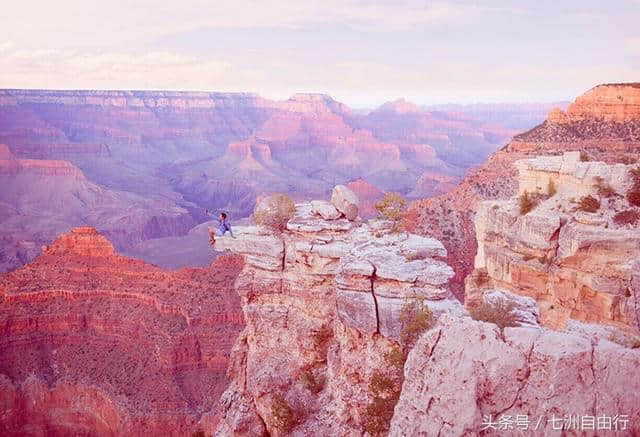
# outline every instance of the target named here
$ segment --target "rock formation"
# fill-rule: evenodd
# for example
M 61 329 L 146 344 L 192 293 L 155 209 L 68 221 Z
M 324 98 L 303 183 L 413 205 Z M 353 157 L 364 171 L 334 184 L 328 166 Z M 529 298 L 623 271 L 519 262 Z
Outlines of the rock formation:
M 37 255 L 42 244 L 74 226 L 91 225 L 96 227 L 113 241 L 120 250 L 129 249 L 138 242 L 152 238 L 184 234 L 195 224 L 187 209 L 179 207 L 166 197 L 155 195 L 143 196 L 129 192 L 103 188 L 90 181 L 80 169 L 67 161 L 34 159 L 19 159 L 12 155 L 7 146 L 0 148 L 0 201 L 4 206 L 0 218 L 0 272 L 16 268 Z
M 237 296 L 232 292 L 232 284 L 243 263 L 238 257 L 221 257 L 209 268 L 166 271 L 143 262 L 116 254 L 113 245 L 93 228 L 80 226 L 43 248 L 43 254 L 27 265 L 0 277 L 0 402 L 3 412 L 0 416 L 0 435 L 190 435 L 200 429 L 210 433 L 218 420 L 217 400 L 228 383 L 225 374 L 231 347 L 243 323 Z
M 525 133 L 515 136 L 505 147 L 491 155 L 485 164 L 470 170 L 460 184 L 452 191 L 442 196 L 416 201 L 409 207 L 415 222 L 414 231 L 423 235 L 429 235 L 442 241 L 448 252 L 448 262 L 457 272 L 452 285 L 458 298 L 463 299 L 464 279 L 474 268 L 473 262 L 476 252 L 476 240 L 473 222 L 475 211 L 482 200 L 509 198 L 517 192 L 517 171 L 514 165 L 517 160 L 543 155 L 560 155 L 566 151 L 582 151 L 588 159 L 603 161 L 608 163 L 635 162 L 640 158 L 640 114 L 637 109 L 638 93 L 638 84 L 610 84 L 597 86 L 580 97 L 568 108 L 566 114 L 560 110 L 552 111 L 545 122 Z
M 466 303 L 472 305 L 482 297 L 483 290 L 500 289 L 532 297 L 538 302 L 543 324 L 556 328 L 564 328 L 568 319 L 612 325 L 640 335 L 640 314 L 637 300 L 639 291 L 632 284 L 633 266 L 640 258 L 640 223 L 636 221 L 619 221 L 626 214 L 640 214 L 640 209 L 628 203 L 626 195 L 633 185 L 631 171 L 638 166 L 621 164 L 609 165 L 603 162 L 581 162 L 580 152 L 569 152 L 559 156 L 548 156 L 517 161 L 515 165 L 519 170 L 519 194 L 507 200 L 484 201 L 480 204 L 475 220 L 478 248 L 474 270 L 467 280 Z M 521 210 L 520 205 L 525 194 L 537 203 L 530 212 Z M 593 208 L 587 210 L 582 199 L 592 199 Z
M 235 239 L 227 236 L 216 239 L 216 250 L 227 250 L 244 255 L 246 264 L 234 284 L 241 298 L 247 326 L 235 346 L 229 371 L 233 381 L 222 399 L 225 419 L 218 431 L 220 435 L 282 435 L 277 406 L 284 402 L 291 415 L 298 415 L 296 432 L 304 434 L 361 434 L 367 418 L 367 407 L 372 398 L 368 383 L 376 369 L 385 369 L 384 356 L 400 338 L 403 324 L 400 320 L 403 305 L 426 298 L 435 314 L 465 311 L 448 290 L 447 283 L 453 273 L 450 267 L 436 259 L 447 254 L 439 241 L 404 233 L 392 233 L 384 222 L 363 223 L 358 219 L 351 221 L 345 218 L 326 219 L 321 216 L 323 208 L 332 204 L 315 201 L 310 204 L 296 204 L 296 213 L 280 236 L 255 226 L 235 227 Z
M 221 399 L 224 418 L 216 432 L 216 436 L 265 435 L 385 435 L 386 429 L 368 427 L 373 417 L 380 421 L 387 420 L 388 435 L 447 435 L 456 436 L 492 434 L 484 428 L 489 414 L 496 422 L 501 415 L 511 417 L 513 430 L 515 417 L 529 418 L 532 435 L 555 435 L 553 418 L 577 416 L 619 415 L 617 436 L 640 431 L 639 350 L 612 341 L 600 331 L 600 325 L 576 322 L 560 332 L 540 327 L 540 316 L 534 299 L 496 291 L 484 295 L 488 299 L 508 299 L 516 304 L 515 315 L 520 327 L 497 328 L 494 324 L 472 320 L 465 309 L 454 299 L 448 285 L 454 271 L 439 259 L 447 255 L 439 241 L 407 233 L 392 233 L 386 222 L 323 218 L 311 204 L 297 204 L 295 214 L 282 234 L 274 234 L 256 226 L 236 227 L 236 238 L 219 237 L 217 247 L 244 255 L 245 265 L 234 286 L 241 299 L 247 325 L 235 345 L 229 370 L 232 382 Z M 406 360 L 397 351 L 407 331 L 406 308 L 424 302 L 433 314 L 432 324 L 412 348 Z M 400 381 L 387 377 L 400 365 Z M 534 434 L 534 425 L 540 416 L 543 420 Z

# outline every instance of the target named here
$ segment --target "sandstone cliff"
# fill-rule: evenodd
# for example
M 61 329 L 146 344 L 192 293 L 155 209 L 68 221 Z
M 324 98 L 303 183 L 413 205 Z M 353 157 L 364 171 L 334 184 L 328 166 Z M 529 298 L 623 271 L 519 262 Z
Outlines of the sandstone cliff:
M 430 235 L 442 241 L 448 251 L 448 261 L 456 272 L 453 286 L 457 297 L 463 298 L 464 279 L 473 269 L 473 262 L 476 252 L 476 241 L 473 223 L 474 214 L 480 201 L 491 199 L 507 199 L 517 192 L 517 172 L 514 164 L 517 160 L 540 155 L 559 155 L 566 151 L 583 151 L 590 159 L 599 160 L 609 163 L 637 161 L 640 156 L 640 113 L 638 109 L 638 84 L 609 84 L 597 86 L 578 98 L 569 107 L 566 114 L 558 109 L 551 112 L 545 122 L 525 133 L 515 136 L 505 147 L 491 155 L 486 163 L 469 171 L 458 187 L 443 196 L 414 202 L 410 208 L 416 223 L 415 231 L 423 235 Z
M 225 373 L 232 344 L 243 323 L 239 302 L 231 286 L 243 263 L 236 257 L 222 257 L 209 268 L 166 271 L 140 261 L 115 254 L 114 246 L 93 228 L 82 227 L 60 237 L 44 248 L 43 254 L 26 266 L 0 277 L 0 403 L 4 412 L 0 415 L 0 434 L 9 436 L 28 435 L 189 435 L 199 429 L 211 429 L 218 420 L 217 401 L 227 384 Z
M 497 288 L 532 297 L 537 301 L 543 324 L 557 328 L 564 328 L 568 319 L 608 324 L 640 335 L 640 307 L 638 303 L 640 290 L 632 285 L 633 266 L 640 258 L 640 223 L 632 217 L 640 217 L 640 210 L 626 200 L 626 195 L 633 185 L 632 170 L 638 166 L 621 164 L 609 165 L 603 162 L 582 162 L 578 151 L 558 156 L 549 156 L 517 161 L 516 166 L 519 170 L 519 194 L 508 200 L 481 202 L 475 220 L 478 248 L 474 271 L 467 280 L 466 301 L 472 305 L 481 297 L 483 291 Z M 536 195 L 542 196 L 532 210 L 523 214 L 518 205 L 525 192 L 534 199 Z M 628 215 L 633 220 L 620 220 Z M 547 192 L 552 186 L 552 196 Z M 588 198 L 593 205 L 585 203 Z
M 572 416 L 620 415 L 626 421 L 613 435 L 624 435 L 640 431 L 640 392 L 638 384 L 640 351 L 610 341 L 599 330 L 599 325 L 580 324 L 562 333 L 539 327 L 535 301 L 526 297 L 515 299 L 522 326 L 501 330 L 493 324 L 472 320 L 449 290 L 453 270 L 439 259 L 447 254 L 439 241 L 407 233 L 393 233 L 384 222 L 321 217 L 332 204 L 317 201 L 296 205 L 296 213 L 281 235 L 256 226 L 236 228 L 236 238 L 219 237 L 217 247 L 244 255 L 245 265 L 234 285 L 240 296 L 247 325 L 234 346 L 229 372 L 232 382 L 221 398 L 224 419 L 216 431 L 216 436 L 267 435 L 448 435 L 452 436 L 497 435 L 504 431 L 485 429 L 487 416 L 528 417 L 532 422 L 528 435 L 562 435 L 550 419 Z M 405 309 L 412 304 L 425 303 L 434 315 L 431 326 L 418 340 L 406 359 L 398 352 L 406 331 Z

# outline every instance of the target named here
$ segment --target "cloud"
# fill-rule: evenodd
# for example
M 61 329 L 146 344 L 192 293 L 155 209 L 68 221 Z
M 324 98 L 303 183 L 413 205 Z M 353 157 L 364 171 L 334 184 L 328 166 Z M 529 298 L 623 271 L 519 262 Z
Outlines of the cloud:
M 0 87 L 9 88 L 61 88 L 72 89 L 83 88 L 94 89 L 174 89 L 197 90 L 242 91 L 252 84 L 264 84 L 263 80 L 258 73 L 240 69 L 228 62 L 204 59 L 167 52 L 153 52 L 138 54 L 111 52 L 95 54 L 70 50 L 23 50 L 7 49 L 0 45 L 0 51 L 4 50 L 0 59 L 0 71 L 4 72 L 0 80 Z
M 72 47 L 113 48 L 150 41 L 161 36 L 193 31 L 202 28 L 301 28 L 317 25 L 343 25 L 366 28 L 373 31 L 385 31 L 403 29 L 455 19 L 469 8 L 456 3 L 447 2 L 399 1 L 367 2 L 359 0 L 308 0 L 232 1 L 186 0 L 179 2 L 168 0 L 141 0 L 134 2 L 127 0 L 66 0 L 63 7 L 57 2 L 43 2 L 39 0 L 24 0 L 5 4 L 0 20 L 0 40 L 20 41 L 23 46 L 34 47 L 68 48 Z

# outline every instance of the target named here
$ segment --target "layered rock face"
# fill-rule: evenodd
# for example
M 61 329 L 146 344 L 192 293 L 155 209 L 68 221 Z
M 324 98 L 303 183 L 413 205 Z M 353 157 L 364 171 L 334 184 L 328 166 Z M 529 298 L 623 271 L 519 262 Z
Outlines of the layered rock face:
M 371 431 L 366 425 L 372 416 L 388 416 L 391 436 L 422 435 L 502 435 L 506 432 L 540 436 L 556 435 L 587 428 L 591 419 L 595 436 L 596 421 L 609 420 L 613 435 L 632 435 L 640 431 L 640 351 L 610 341 L 600 325 L 575 323 L 562 332 L 542 328 L 538 323 L 539 313 L 532 298 L 494 291 L 490 299 L 509 299 L 515 303 L 516 318 L 522 326 L 500 329 L 494 324 L 472 320 L 447 287 L 453 270 L 439 259 L 447 253 L 437 240 L 404 233 L 390 233 L 383 223 L 351 221 L 338 217 L 327 221 L 319 214 L 331 203 L 297 204 L 296 213 L 280 236 L 259 227 L 236 227 L 236 238 L 220 237 L 216 245 L 244 256 L 246 263 L 234 286 L 240 295 L 247 325 L 235 345 L 229 370 L 232 383 L 221 399 L 224 418 L 216 432 L 216 436 L 271 435 L 386 435 L 386 430 Z M 405 358 L 390 359 L 405 329 L 404 305 L 424 301 L 436 317 Z M 373 394 L 381 387 L 398 393 L 391 406 Z M 404 380 L 395 383 L 380 376 L 399 364 Z M 639 277 L 636 263 L 634 281 Z
M 296 205 L 296 212 L 281 235 L 275 235 L 259 227 L 235 227 L 235 238 L 221 237 L 216 241 L 217 250 L 225 249 L 244 255 L 246 263 L 234 285 L 242 300 L 246 327 L 236 344 L 229 370 L 233 381 L 222 399 L 224 418 L 217 435 L 282 435 L 288 432 L 280 427 L 278 405 L 283 402 L 296 414 L 297 424 L 295 432 L 300 435 L 361 435 L 367 418 L 367 406 L 372 399 L 369 383 L 374 373 L 387 367 L 384 356 L 400 338 L 402 326 L 400 316 L 403 305 L 422 299 L 427 301 L 436 315 L 446 312 L 459 313 L 465 311 L 448 290 L 447 282 L 453 273 L 450 267 L 436 259 L 447 254 L 437 240 L 404 233 L 393 233 L 381 222 L 362 223 L 359 219 L 351 221 L 345 218 L 324 219 L 316 203 Z M 309 388 L 309 378 L 316 382 Z
M 225 374 L 231 347 L 243 324 L 243 317 L 232 284 L 243 263 L 238 257 L 222 257 L 209 268 L 166 271 L 138 260 L 117 255 L 112 244 L 93 228 L 81 226 L 44 247 L 42 255 L 28 265 L 0 277 L 0 403 L 4 406 L 0 419 L 0 435 L 188 435 L 200 429 L 210 432 L 218 420 L 217 401 L 228 382 Z
M 98 228 L 115 243 L 119 250 L 125 250 L 144 240 L 186 233 L 195 223 L 188 210 L 178 206 L 170 199 L 157 195 L 143 196 L 129 192 L 103 188 L 90 181 L 80 169 L 67 161 L 16 158 L 4 145 L 0 150 L 0 201 L 5 206 L 0 214 L 0 239 L 3 243 L 0 249 L 0 272 L 16 268 L 36 256 L 41 246 L 59 234 L 79 225 L 91 225 Z
M 448 251 L 448 261 L 456 273 L 453 286 L 457 296 L 462 299 L 464 294 L 464 279 L 474 268 L 473 262 L 476 252 L 476 240 L 473 222 L 475 211 L 481 200 L 510 198 L 518 189 L 516 161 L 541 155 L 559 155 L 566 151 L 583 151 L 592 159 L 609 163 L 637 161 L 640 156 L 640 116 L 637 110 L 638 84 L 614 84 L 597 86 L 580 97 L 568 107 L 566 115 L 561 109 L 552 111 L 545 122 L 527 132 L 516 136 L 503 148 L 490 156 L 486 163 L 470 170 L 460 184 L 452 191 L 442 196 L 413 202 L 410 209 L 416 223 L 414 231 L 424 235 L 432 236 L 442 241 Z
M 517 161 L 516 166 L 519 170 L 519 194 L 508 200 L 481 202 L 475 219 L 478 248 L 474 271 L 467 280 L 466 302 L 471 305 L 482 297 L 483 291 L 497 288 L 532 297 L 538 302 L 543 324 L 557 328 L 564 328 L 568 319 L 614 325 L 622 329 L 640 334 L 639 290 L 632 284 L 633 266 L 640 258 L 640 223 L 621 223 L 613 218 L 625 211 L 640 214 L 640 210 L 629 203 L 625 197 L 632 185 L 631 170 L 637 166 L 623 164 L 609 165 L 603 162 L 582 162 L 578 151 L 559 156 L 549 156 Z M 518 208 L 525 191 L 533 200 L 537 194 L 542 197 L 532 211 L 525 214 Z M 587 197 L 596 202 L 593 210 L 584 211 L 579 202 Z M 555 192 L 550 198 L 547 191 L 551 185 Z

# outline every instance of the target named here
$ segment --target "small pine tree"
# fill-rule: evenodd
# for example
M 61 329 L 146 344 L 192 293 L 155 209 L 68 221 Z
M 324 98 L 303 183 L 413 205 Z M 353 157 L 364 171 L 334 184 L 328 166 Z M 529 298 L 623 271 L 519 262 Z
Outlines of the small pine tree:
M 386 193 L 384 197 L 374 205 L 375 208 L 378 212 L 380 217 L 389 220 L 393 223 L 392 232 L 398 232 L 404 230 L 403 222 L 407 214 L 406 209 L 406 201 L 403 196 L 397 193 Z

